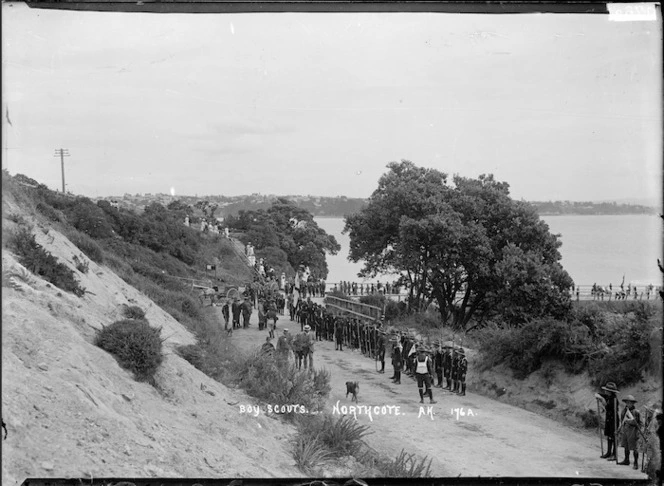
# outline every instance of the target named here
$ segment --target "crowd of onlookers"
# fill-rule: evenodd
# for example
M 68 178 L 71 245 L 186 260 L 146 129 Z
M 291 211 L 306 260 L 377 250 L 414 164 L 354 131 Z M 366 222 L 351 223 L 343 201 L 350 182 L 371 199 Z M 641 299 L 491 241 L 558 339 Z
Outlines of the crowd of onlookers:
M 334 284 L 333 291 L 339 291 L 347 295 L 353 295 L 355 296 L 360 295 L 387 294 L 399 294 L 402 287 L 395 282 L 388 282 L 384 284 L 379 281 L 375 283 L 360 283 L 354 282 L 342 281 L 338 284 Z
M 643 286 L 640 290 L 637 286 L 630 283 L 626 285 L 622 284 L 614 289 L 611 283 L 607 286 L 602 286 L 594 283 L 590 289 L 590 295 L 593 300 L 626 300 L 630 299 L 637 300 L 650 300 L 651 296 L 655 298 L 662 287 L 656 287 L 651 284 Z M 587 297 L 587 290 L 582 290 L 581 286 L 572 285 L 572 295 L 578 300 Z

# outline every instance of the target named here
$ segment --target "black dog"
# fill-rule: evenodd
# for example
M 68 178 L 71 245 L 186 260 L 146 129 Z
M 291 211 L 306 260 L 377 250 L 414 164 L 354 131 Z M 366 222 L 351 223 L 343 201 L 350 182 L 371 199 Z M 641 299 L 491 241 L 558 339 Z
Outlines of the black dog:
M 352 394 L 352 398 L 351 401 L 354 401 L 353 400 L 357 402 L 357 394 L 359 391 L 359 383 L 357 382 L 353 382 L 348 381 L 346 384 L 347 391 L 346 398 L 347 398 L 349 394 Z

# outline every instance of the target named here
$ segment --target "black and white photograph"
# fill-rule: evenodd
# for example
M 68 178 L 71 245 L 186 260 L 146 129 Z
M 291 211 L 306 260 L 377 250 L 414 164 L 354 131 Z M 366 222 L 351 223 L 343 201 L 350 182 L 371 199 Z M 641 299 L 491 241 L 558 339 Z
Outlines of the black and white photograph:
M 477 478 L 478 483 L 536 478 L 602 484 L 603 480 L 660 482 L 662 425 L 663 219 L 662 21 L 660 4 L 459 2 L 102 2 L 24 2 L 2 1 L 2 485 L 49 483 L 141 485 L 155 479 L 240 480 L 249 485 L 280 479 L 286 484 L 365 485 L 389 478 L 417 483 L 438 478 Z

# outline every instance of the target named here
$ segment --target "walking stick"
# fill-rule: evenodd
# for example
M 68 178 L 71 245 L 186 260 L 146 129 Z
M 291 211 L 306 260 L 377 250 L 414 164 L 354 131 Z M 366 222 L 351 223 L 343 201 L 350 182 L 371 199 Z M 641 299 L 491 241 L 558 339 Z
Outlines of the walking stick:
M 603 440 L 601 430 L 601 415 L 600 410 L 599 399 L 596 399 L 597 408 L 598 416 L 598 430 L 600 438 L 600 441 L 602 456 L 604 455 L 603 442 Z
M 614 431 L 614 448 L 616 461 L 616 465 L 618 465 L 618 446 L 617 435 L 619 423 L 619 403 L 617 397 L 614 397 L 614 411 L 615 409 L 614 420 L 615 424 Z

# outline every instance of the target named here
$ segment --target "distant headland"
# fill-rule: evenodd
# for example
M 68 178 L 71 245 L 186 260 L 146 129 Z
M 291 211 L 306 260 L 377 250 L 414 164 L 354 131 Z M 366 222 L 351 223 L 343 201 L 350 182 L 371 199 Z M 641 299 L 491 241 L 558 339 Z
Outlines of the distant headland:
M 199 202 L 206 201 L 210 204 L 219 206 L 216 215 L 223 216 L 236 215 L 242 210 L 250 210 L 267 209 L 279 197 L 284 197 L 317 217 L 341 217 L 361 211 L 367 204 L 367 198 L 351 198 L 343 196 L 327 197 L 308 195 L 289 195 L 285 196 L 257 194 L 234 196 L 208 195 L 201 196 L 197 195 L 193 196 L 184 195 L 174 196 L 165 193 L 127 194 L 121 196 L 110 196 L 97 198 L 117 203 L 119 206 L 137 210 L 141 210 L 150 203 L 156 202 L 166 205 L 177 200 L 184 204 L 195 206 Z M 658 208 L 648 205 L 612 202 L 570 201 L 530 201 L 540 215 L 622 215 L 655 214 L 659 212 Z

